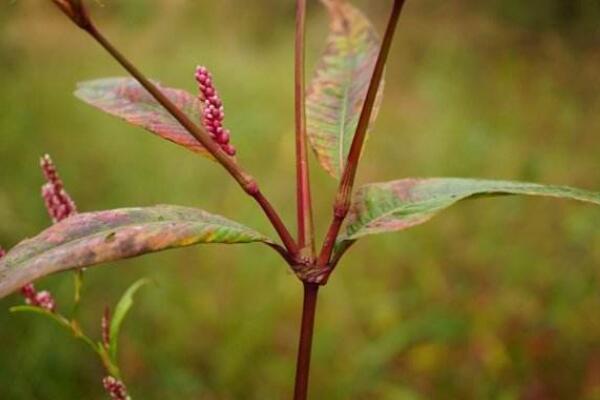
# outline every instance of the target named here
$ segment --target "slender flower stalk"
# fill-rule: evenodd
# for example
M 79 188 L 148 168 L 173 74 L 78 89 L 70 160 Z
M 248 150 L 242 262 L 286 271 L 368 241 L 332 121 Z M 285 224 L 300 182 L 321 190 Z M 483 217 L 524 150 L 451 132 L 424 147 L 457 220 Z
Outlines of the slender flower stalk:
M 307 144 L 306 115 L 305 63 L 306 11 L 306 0 L 297 0 L 295 44 L 295 114 L 296 136 L 296 164 L 297 186 L 297 211 L 298 245 L 304 257 L 309 257 L 312 261 L 315 257 L 314 228 L 308 157 Z
M 200 99 L 202 106 L 202 115 L 203 117 L 202 124 L 209 133 L 214 141 L 219 144 L 224 152 L 231 156 L 235 156 L 237 150 L 230 143 L 230 131 L 223 126 L 224 116 L 225 116 L 223 103 L 214 84 L 212 75 L 204 65 L 197 67 L 195 76 L 200 90 Z
M 338 191 L 334 207 L 334 215 L 318 259 L 318 265 L 322 267 L 328 267 L 330 262 L 335 243 L 343 223 L 349 211 L 352 192 L 360 158 L 379 89 L 384 73 L 385 67 L 400 15 L 406 0 L 394 0 L 394 4 L 371 80 L 370 84 L 353 140 Z

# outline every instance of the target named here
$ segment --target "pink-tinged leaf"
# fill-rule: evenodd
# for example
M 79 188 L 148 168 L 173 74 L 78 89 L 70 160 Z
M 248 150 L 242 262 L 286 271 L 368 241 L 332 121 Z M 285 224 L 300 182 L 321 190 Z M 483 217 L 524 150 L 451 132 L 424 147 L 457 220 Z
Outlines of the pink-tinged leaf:
M 451 178 L 430 178 L 428 179 L 406 179 L 384 183 L 366 185 L 358 190 L 354 198 L 344 235 L 340 238 L 339 243 L 356 240 L 364 236 L 403 230 L 427 222 L 438 213 L 462 200 L 475 197 L 507 195 L 523 195 L 553 197 L 580 201 L 600 205 L 600 194 L 570 187 L 541 185 L 541 184 L 486 180 Z
M 220 216 L 211 214 L 198 209 L 176 206 L 161 205 L 147 208 L 131 208 L 80 214 L 75 215 L 47 229 L 34 238 L 23 241 L 11 250 L 0 261 L 0 298 L 12 293 L 26 284 L 44 276 L 64 270 L 85 267 L 173 248 L 185 247 L 201 243 L 222 243 L 227 244 L 261 242 L 269 245 L 273 244 L 271 240 L 256 231 Z
M 315 74 L 308 90 L 307 103 L 307 129 L 310 142 L 322 167 L 334 177 L 340 177 L 344 169 L 376 62 L 381 42 L 379 35 L 366 17 L 358 10 L 343 0 L 322 0 L 330 14 L 330 29 L 326 49 L 319 62 Z M 382 98 L 383 85 L 382 85 L 374 108 L 373 119 L 375 118 Z
M 143 128 L 165 139 L 182 146 L 194 152 L 211 159 L 212 157 L 205 148 L 146 91 L 137 81 L 131 78 L 107 78 L 79 83 L 75 94 L 79 99 L 112 115 L 119 117 L 132 124 Z M 197 97 L 183 90 L 162 87 L 158 85 L 164 94 L 195 123 L 201 124 L 201 103 Z

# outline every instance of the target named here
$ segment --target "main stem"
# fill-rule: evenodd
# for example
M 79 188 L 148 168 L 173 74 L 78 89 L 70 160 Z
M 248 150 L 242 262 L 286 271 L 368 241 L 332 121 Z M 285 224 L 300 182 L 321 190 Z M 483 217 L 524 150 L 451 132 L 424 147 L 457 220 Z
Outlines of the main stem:
M 298 351 L 294 396 L 294 400 L 307 400 L 312 345 L 316 310 L 319 285 L 307 283 L 304 283 L 304 296 L 301 329 Z
M 315 256 L 314 229 L 308 158 L 307 145 L 305 91 L 305 54 L 306 0 L 297 0 L 295 46 L 295 108 L 296 142 L 297 208 L 298 246 L 303 256 L 307 256 L 312 260 Z

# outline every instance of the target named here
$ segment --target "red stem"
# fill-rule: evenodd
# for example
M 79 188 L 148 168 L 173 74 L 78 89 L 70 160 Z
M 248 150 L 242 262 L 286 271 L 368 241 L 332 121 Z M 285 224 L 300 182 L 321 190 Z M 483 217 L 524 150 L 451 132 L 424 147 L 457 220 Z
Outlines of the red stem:
M 191 121 L 188 116 L 184 113 L 174 104 L 148 79 L 99 32 L 91 22 L 88 18 L 86 23 L 83 27 L 100 45 L 138 81 L 183 127 L 203 145 L 240 185 L 248 195 L 254 198 L 263 210 L 280 237 L 288 252 L 294 255 L 299 251 L 296 243 L 278 214 L 268 200 L 261 192 L 255 179 L 244 171 L 233 158 L 229 157 L 204 129 Z
M 395 0 L 376 64 L 354 137 L 348 157 L 348 161 L 343 174 L 334 206 L 334 215 L 318 259 L 318 265 L 324 267 L 328 265 L 338 236 L 342 225 L 349 211 L 351 196 L 360 159 L 377 96 L 384 72 L 387 60 L 397 25 L 405 0 Z
M 319 285 L 316 284 L 304 283 L 304 296 L 302 318 L 297 361 L 296 375 L 294 396 L 294 400 L 307 400 L 309 377 L 312 345 L 316 310 Z
M 313 260 L 315 255 L 314 230 L 309 168 L 307 152 L 307 145 L 305 91 L 305 50 L 306 0 L 297 0 L 295 47 L 295 112 L 296 134 L 297 194 L 297 210 L 298 244 L 301 253 Z

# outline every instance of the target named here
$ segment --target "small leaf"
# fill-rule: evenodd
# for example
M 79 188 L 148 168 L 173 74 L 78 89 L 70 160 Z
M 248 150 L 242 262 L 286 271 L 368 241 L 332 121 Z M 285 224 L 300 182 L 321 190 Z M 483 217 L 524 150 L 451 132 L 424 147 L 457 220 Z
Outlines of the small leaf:
M 108 78 L 79 83 L 75 94 L 79 99 L 112 115 L 119 117 L 132 124 L 143 128 L 165 139 L 180 145 L 192 151 L 211 159 L 213 158 L 204 147 L 176 120 L 135 80 L 131 78 Z M 197 97 L 183 90 L 162 87 L 158 85 L 166 96 L 194 122 L 201 124 L 201 104 Z
M 56 323 L 63 328 L 72 333 L 72 328 L 70 322 L 63 317 L 55 313 L 49 311 L 40 307 L 30 306 L 17 306 L 10 308 L 10 313 L 30 313 L 40 315 L 49 319 Z
M 272 245 L 272 241 L 254 230 L 220 216 L 197 209 L 178 206 L 161 205 L 147 208 L 130 208 L 78 214 L 52 226 L 35 237 L 24 241 L 11 250 L 0 262 L 0 298 L 39 278 L 55 272 L 99 264 L 172 248 L 184 247 L 200 243 L 223 243 L 227 244 L 261 242 Z
M 140 279 L 128 288 L 116 306 L 113 317 L 110 324 L 109 347 L 110 355 L 113 361 L 117 360 L 118 346 L 118 338 L 121 327 L 125 317 L 133 305 L 133 299 L 138 290 L 151 282 L 147 279 Z
M 570 199 L 600 205 L 600 193 L 596 193 L 564 186 L 550 186 L 538 184 L 503 181 L 451 178 L 431 178 L 429 179 L 406 179 L 384 183 L 367 185 L 359 189 L 355 195 L 345 231 L 338 242 L 353 241 L 364 236 L 369 235 L 403 230 L 426 222 L 446 208 L 460 201 L 477 196 L 520 195 L 543 196 Z
M 334 177 L 339 178 L 343 172 L 376 62 L 380 46 L 380 37 L 367 18 L 358 10 L 343 0 L 323 0 L 330 14 L 330 31 L 325 52 L 322 56 L 308 91 L 307 102 L 307 125 L 308 137 L 320 163 L 326 171 Z M 374 120 L 382 97 L 383 85 L 382 83 L 373 114 Z

